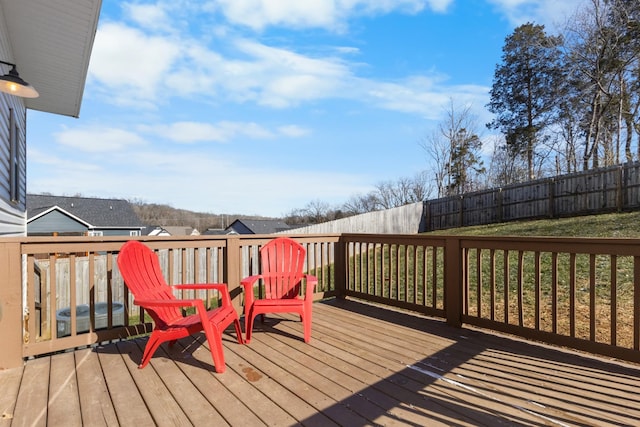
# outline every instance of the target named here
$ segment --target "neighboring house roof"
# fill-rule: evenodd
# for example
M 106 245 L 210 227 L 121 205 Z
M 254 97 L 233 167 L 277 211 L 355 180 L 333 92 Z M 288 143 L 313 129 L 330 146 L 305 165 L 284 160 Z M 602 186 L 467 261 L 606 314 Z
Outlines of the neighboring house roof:
M 149 231 L 148 236 L 189 236 L 200 235 L 199 231 L 193 227 L 185 226 L 155 226 Z
M 292 228 L 281 220 L 255 220 L 237 219 L 226 229 L 227 233 L 248 234 L 270 234 L 290 230 Z
M 102 1 L 98 0 L 0 0 L 0 7 L 3 11 L 13 57 L 0 59 L 14 63 L 21 77 L 35 88 L 39 93 L 39 98 L 25 99 L 25 106 L 30 109 L 74 117 L 78 118 Z M 7 71 L 3 65 L 3 74 Z
M 224 229 L 218 229 L 208 228 L 201 234 L 204 235 L 224 235 L 228 234 L 226 230 Z
M 170 233 L 160 226 L 146 226 L 143 232 L 144 235 L 153 236 L 170 236 Z
M 143 228 L 144 226 L 135 213 L 130 203 L 122 199 L 108 199 L 77 197 L 39 195 L 27 194 L 27 223 L 45 215 L 54 210 L 62 211 L 91 228 Z

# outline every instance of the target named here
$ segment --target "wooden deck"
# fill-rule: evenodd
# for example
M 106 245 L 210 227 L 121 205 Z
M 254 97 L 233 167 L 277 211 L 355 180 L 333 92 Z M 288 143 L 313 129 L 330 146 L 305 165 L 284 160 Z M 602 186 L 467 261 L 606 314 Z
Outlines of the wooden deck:
M 313 338 L 310 344 L 303 343 L 301 324 L 289 316 L 267 318 L 263 328 L 258 322 L 251 345 L 238 345 L 231 334 L 225 337 L 227 372 L 216 375 L 203 337 L 184 340 L 171 349 L 163 345 L 146 369 L 136 369 L 146 337 L 29 360 L 24 367 L 0 372 L 0 426 L 46 425 L 55 426 L 106 426 L 195 425 L 277 426 L 454 425 L 532 425 L 640 425 L 640 367 L 538 345 L 470 329 L 455 329 L 435 320 L 356 302 L 332 300 L 314 305 Z

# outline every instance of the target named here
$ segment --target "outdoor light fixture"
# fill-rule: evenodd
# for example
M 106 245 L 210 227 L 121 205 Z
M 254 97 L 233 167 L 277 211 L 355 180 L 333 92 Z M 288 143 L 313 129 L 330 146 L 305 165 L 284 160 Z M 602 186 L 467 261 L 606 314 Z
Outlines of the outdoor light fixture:
M 0 91 L 3 92 L 20 97 L 27 98 L 37 98 L 39 95 L 35 88 L 22 79 L 19 75 L 16 69 L 16 65 L 11 63 L 0 60 L 1 64 L 7 65 L 12 67 L 8 73 L 0 77 Z

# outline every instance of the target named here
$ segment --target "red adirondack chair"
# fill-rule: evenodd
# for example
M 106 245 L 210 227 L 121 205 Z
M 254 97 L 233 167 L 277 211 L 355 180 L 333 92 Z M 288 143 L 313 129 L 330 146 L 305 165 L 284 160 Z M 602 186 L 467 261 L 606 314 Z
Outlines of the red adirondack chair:
M 311 336 L 312 308 L 313 296 L 317 281 L 315 276 L 303 273 L 305 257 L 305 248 L 291 238 L 282 237 L 273 239 L 260 249 L 261 269 L 261 274 L 251 276 L 242 280 L 240 284 L 244 287 L 245 303 L 245 327 L 246 333 L 245 342 L 250 343 L 254 320 L 257 315 L 261 315 L 264 321 L 264 313 L 286 312 L 299 314 L 304 330 L 304 341 L 309 343 Z M 263 285 L 263 298 L 256 299 L 254 292 L 254 285 Z M 304 282 L 306 288 L 301 296 L 301 287 Z
M 221 373 L 225 371 L 225 365 L 222 342 L 222 333 L 231 323 L 235 324 L 238 343 L 243 343 L 239 318 L 232 304 L 226 284 L 191 284 L 168 286 L 162 273 L 157 255 L 149 248 L 140 242 L 131 240 L 123 245 L 117 258 L 118 266 L 126 285 L 135 297 L 134 304 L 143 307 L 150 315 L 154 322 L 154 328 L 145 347 L 139 368 L 145 367 L 158 347 L 164 342 L 169 341 L 170 347 L 179 339 L 204 330 L 211 352 L 216 372 Z M 220 292 L 222 299 L 222 306 L 207 311 L 202 299 L 177 299 L 173 293 L 173 289 L 190 290 L 202 290 L 213 289 Z M 181 310 L 184 307 L 195 307 L 197 313 L 183 317 Z

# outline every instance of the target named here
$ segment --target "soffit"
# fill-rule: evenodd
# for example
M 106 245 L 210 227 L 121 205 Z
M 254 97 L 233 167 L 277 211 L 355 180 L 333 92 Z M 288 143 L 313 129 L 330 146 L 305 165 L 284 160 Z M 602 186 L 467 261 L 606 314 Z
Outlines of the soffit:
M 96 32 L 101 4 L 101 0 L 0 0 L 0 5 L 3 11 L 13 58 L 0 58 L 16 64 L 21 77 L 35 88 L 40 94 L 39 98 L 24 99 L 26 108 L 75 117 L 79 115 L 91 52 Z

